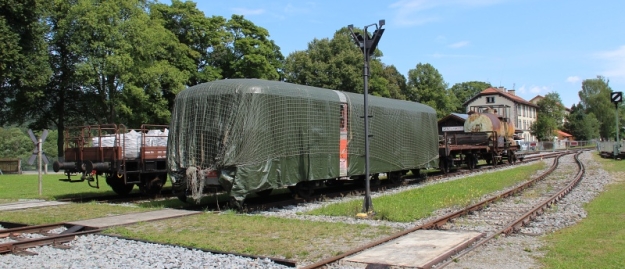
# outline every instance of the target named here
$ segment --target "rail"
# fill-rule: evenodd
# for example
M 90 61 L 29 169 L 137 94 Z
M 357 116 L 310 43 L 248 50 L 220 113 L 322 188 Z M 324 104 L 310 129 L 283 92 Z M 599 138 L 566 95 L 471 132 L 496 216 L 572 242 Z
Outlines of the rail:
M 469 206 L 428 222 L 419 226 L 414 227 L 375 241 L 355 249 L 348 251 L 336 256 L 327 258 L 316 263 L 303 267 L 307 269 L 320 268 L 337 261 L 365 250 L 382 244 L 419 230 L 439 228 L 446 223 L 451 220 L 474 211 L 479 210 L 496 201 L 513 195 L 531 186 L 537 182 L 545 178 L 553 172 L 559 164 L 559 159 L 566 154 L 559 154 L 549 169 L 537 177 L 515 188 L 490 198 Z M 440 261 L 435 261 L 433 262 L 437 263 Z

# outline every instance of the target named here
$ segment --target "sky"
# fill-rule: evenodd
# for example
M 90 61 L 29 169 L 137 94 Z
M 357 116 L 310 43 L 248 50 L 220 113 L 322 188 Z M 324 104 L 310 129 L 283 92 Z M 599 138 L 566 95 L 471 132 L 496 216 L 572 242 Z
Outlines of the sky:
M 428 63 L 438 70 L 449 87 L 457 83 L 472 81 L 482 81 L 509 89 L 516 89 L 515 94 L 529 101 L 534 96 L 557 92 L 566 108 L 578 103 L 582 80 L 595 78 L 600 75 L 608 79 L 612 91 L 625 91 L 625 0 L 615 0 L 399 0 L 384 1 L 356 0 L 275 0 L 269 1 L 247 0 L 209 1 L 196 0 L 197 6 L 207 16 L 222 16 L 229 19 L 233 14 L 242 15 L 256 25 L 266 29 L 285 57 L 294 52 L 307 49 L 308 43 L 316 39 L 331 38 L 337 30 L 351 24 L 360 28 L 385 20 L 385 31 L 378 45 L 383 54 L 381 61 L 388 65 L 394 65 L 404 76 L 419 63 Z

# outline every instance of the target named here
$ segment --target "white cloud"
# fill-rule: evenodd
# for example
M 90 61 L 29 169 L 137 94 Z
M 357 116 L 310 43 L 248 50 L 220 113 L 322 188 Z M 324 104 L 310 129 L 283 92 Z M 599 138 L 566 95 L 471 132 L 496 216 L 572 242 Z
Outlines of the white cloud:
M 440 15 L 432 14 L 434 9 L 440 8 L 477 7 L 494 5 L 508 0 L 400 0 L 390 5 L 389 8 L 396 10 L 396 13 L 394 18 L 397 25 L 408 26 L 422 25 L 431 22 L 443 20 Z
M 232 8 L 232 10 L 235 14 L 240 15 L 246 16 L 253 15 L 259 15 L 265 13 L 265 10 L 263 9 L 256 9 L 238 8 Z
M 550 88 L 546 86 L 536 86 L 534 85 L 527 87 L 524 85 L 517 89 L 517 93 L 524 95 L 526 94 L 537 95 L 544 95 L 550 92 Z M 533 98 L 533 97 L 534 96 L 530 97 Z
M 625 45 L 614 50 L 601 52 L 597 53 L 596 56 L 604 61 L 604 69 L 601 75 L 607 77 L 608 79 L 612 79 L 625 80 Z
M 470 42 L 468 41 L 461 41 L 459 42 L 458 42 L 448 45 L 448 47 L 453 48 L 459 48 L 467 46 Z
M 529 90 L 530 93 L 539 94 L 544 93 L 542 92 L 547 93 L 549 89 L 545 86 L 532 86 Z
M 576 83 L 580 81 L 581 80 L 580 77 L 576 76 L 570 76 L 568 77 L 567 77 L 566 81 L 572 83 Z

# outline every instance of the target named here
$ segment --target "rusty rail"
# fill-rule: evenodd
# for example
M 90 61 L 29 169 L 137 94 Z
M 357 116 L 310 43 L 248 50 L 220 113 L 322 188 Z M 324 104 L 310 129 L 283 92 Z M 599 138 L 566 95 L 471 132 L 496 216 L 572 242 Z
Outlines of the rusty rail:
M 573 180 L 565 187 L 552 196 L 531 209 L 522 216 L 511 222 L 504 227 L 493 234 L 476 243 L 472 246 L 458 253 L 454 257 L 454 259 L 460 258 L 485 243 L 501 234 L 508 234 L 519 231 L 521 227 L 527 224 L 541 214 L 547 208 L 556 203 L 565 196 L 572 191 L 573 188 L 578 185 L 585 174 L 585 168 L 583 164 L 579 159 L 580 152 L 574 155 L 574 157 L 579 170 Z M 453 262 L 453 260 L 449 260 L 436 266 L 437 268 L 441 268 Z
M 25 250 L 29 248 L 47 245 L 52 245 L 56 247 L 67 247 L 62 245 L 63 244 L 74 240 L 77 235 L 82 235 L 86 234 L 97 233 L 101 231 L 101 229 L 76 225 L 71 225 L 62 223 L 53 224 L 21 227 L 2 230 L 0 230 L 0 238 L 9 238 L 17 241 L 8 242 L 0 244 L 0 254 L 13 253 L 23 253 L 35 255 L 33 253 Z M 38 234 L 43 235 L 43 237 L 37 238 L 20 238 L 24 234 Z M 51 234 L 50 231 L 62 227 L 66 227 L 68 229 L 58 234 Z
M 336 256 L 330 257 L 310 265 L 302 267 L 306 269 L 319 268 L 342 259 L 346 257 L 374 247 L 414 232 L 418 230 L 431 229 L 440 227 L 449 221 L 453 219 L 481 209 L 497 200 L 513 195 L 531 186 L 551 174 L 557 167 L 559 163 L 559 159 L 566 154 L 558 155 L 549 169 L 539 176 L 515 188 L 495 196 L 446 215 L 421 225 L 396 233 L 385 238 L 380 239 L 355 249 L 348 251 Z

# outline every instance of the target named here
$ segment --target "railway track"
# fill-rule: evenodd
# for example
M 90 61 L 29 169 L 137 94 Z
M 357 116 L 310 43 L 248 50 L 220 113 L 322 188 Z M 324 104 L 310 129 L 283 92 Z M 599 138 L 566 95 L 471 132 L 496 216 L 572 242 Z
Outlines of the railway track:
M 60 223 L 56 224 L 42 225 L 20 227 L 0 230 L 0 254 L 5 254 L 9 253 L 27 255 L 34 255 L 37 254 L 26 249 L 48 245 L 58 248 L 70 248 L 64 244 L 73 240 L 80 235 L 98 233 L 102 230 L 96 228 Z
M 288 193 L 275 194 L 270 196 L 254 197 L 246 199 L 246 203 L 242 209 L 243 212 L 251 212 L 274 208 L 285 207 L 322 199 L 341 197 L 349 195 L 364 193 L 365 189 L 357 184 L 347 184 L 342 186 L 337 186 L 327 187 L 318 192 L 307 197 L 293 197 Z M 164 188 L 159 195 L 151 196 L 147 196 L 141 193 L 131 193 L 125 196 L 113 195 L 109 195 L 86 197 L 80 196 L 63 198 L 56 200 L 63 202 L 84 203 L 93 202 L 118 204 L 123 203 L 137 203 L 159 199 L 165 199 L 174 197 L 170 188 Z M 410 185 L 419 183 L 424 180 L 438 180 L 450 177 L 464 176 L 479 172 L 511 166 L 516 164 L 503 163 L 496 165 L 483 165 L 471 170 L 467 169 L 461 169 L 443 174 L 444 173 L 432 173 L 423 178 L 411 177 L 405 178 L 405 181 L 398 183 L 385 183 L 378 186 L 372 186 L 370 190 L 375 191 L 393 188 L 402 184 Z M 196 204 L 192 202 L 180 209 L 197 210 L 220 211 L 224 209 L 230 208 L 227 200 L 223 200 L 219 201 L 215 198 L 214 202 L 200 204 Z M 519 163 L 534 161 L 539 159 L 555 157 L 563 153 L 553 152 L 555 153 L 549 153 L 524 157 L 524 161 Z
M 451 229 L 451 223 L 456 222 L 459 218 L 469 216 L 474 213 L 493 206 L 510 197 L 517 195 L 525 190 L 534 186 L 552 174 L 557 168 L 561 158 L 567 154 L 562 154 L 555 158 L 553 163 L 545 172 L 521 185 L 502 193 L 474 204 L 450 213 L 421 225 L 400 232 L 385 238 L 370 243 L 361 247 L 348 251 L 336 256 L 328 258 L 302 268 L 320 268 L 337 262 L 344 258 L 388 242 L 409 234 L 415 231 L 429 229 Z M 473 250 L 499 235 L 515 232 L 528 223 L 550 206 L 555 203 L 569 192 L 579 183 L 585 172 L 583 164 L 578 160 L 578 153 L 574 155 L 578 166 L 578 171 L 576 175 L 572 180 L 568 181 L 566 185 L 540 202 L 535 204 L 523 212 L 516 212 L 513 217 L 508 220 L 499 220 L 503 225 L 488 232 L 486 236 L 465 249 L 459 250 L 453 255 L 447 256 L 430 262 L 424 268 L 434 267 L 439 268 L 443 267 Z M 506 208 L 501 208 L 499 212 L 505 212 Z

